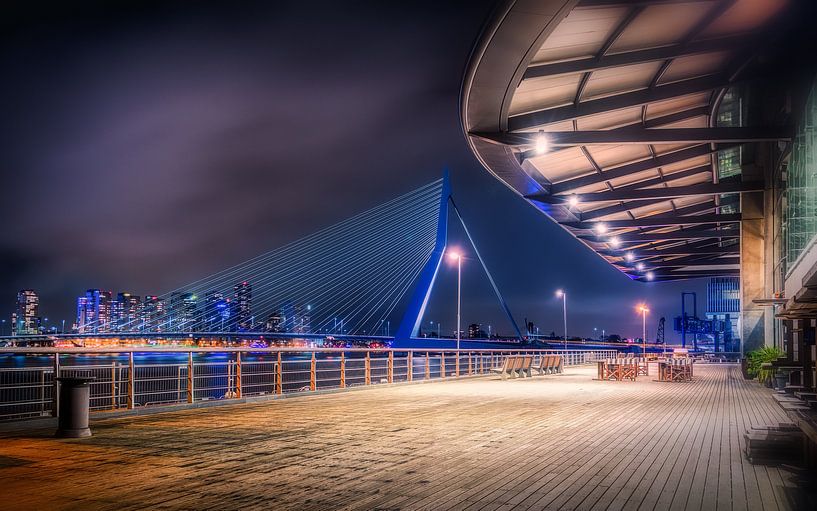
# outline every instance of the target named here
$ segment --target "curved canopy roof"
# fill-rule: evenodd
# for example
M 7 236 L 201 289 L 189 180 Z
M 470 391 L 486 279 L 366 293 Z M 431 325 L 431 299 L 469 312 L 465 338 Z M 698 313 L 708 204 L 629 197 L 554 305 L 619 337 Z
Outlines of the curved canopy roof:
M 511 0 L 496 12 L 473 53 L 464 82 L 461 109 L 463 127 L 472 150 L 490 172 L 631 278 L 641 280 L 668 280 L 739 273 L 740 193 L 763 190 L 762 178 L 739 166 L 740 149 L 750 143 L 790 139 L 788 131 L 777 128 L 741 127 L 741 98 L 726 91 L 754 78 L 753 58 L 759 48 L 774 38 L 791 2 L 784 0 L 644 0 Z M 718 158 L 736 168 L 718 171 Z

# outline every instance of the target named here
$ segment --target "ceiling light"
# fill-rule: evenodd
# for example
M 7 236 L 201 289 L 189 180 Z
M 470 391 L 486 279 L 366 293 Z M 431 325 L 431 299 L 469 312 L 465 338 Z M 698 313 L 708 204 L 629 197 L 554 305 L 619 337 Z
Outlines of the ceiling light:
M 620 245 L 621 241 L 619 237 L 617 236 L 612 236 L 608 241 L 609 244 L 614 248 L 618 248 Z
M 608 229 L 607 225 L 603 222 L 599 222 L 594 225 L 595 232 L 599 235 L 607 234 L 608 230 Z
M 535 150 L 536 154 L 540 155 L 544 154 L 548 151 L 550 147 L 550 143 L 548 138 L 545 134 L 543 130 L 539 130 L 539 131 L 535 139 Z

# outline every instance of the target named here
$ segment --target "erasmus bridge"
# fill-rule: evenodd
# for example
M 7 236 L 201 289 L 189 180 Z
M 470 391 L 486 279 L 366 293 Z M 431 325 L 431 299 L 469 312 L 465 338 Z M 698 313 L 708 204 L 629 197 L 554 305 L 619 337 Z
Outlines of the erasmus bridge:
M 422 320 L 446 251 L 450 215 L 460 223 L 517 338 L 522 339 L 522 334 L 486 265 L 454 201 L 447 171 L 442 178 L 305 237 L 170 291 L 141 306 L 140 310 L 120 311 L 118 319 L 93 318 L 81 325 L 78 333 L 14 337 L 16 345 L 59 340 L 76 341 L 86 338 L 161 338 L 167 340 L 189 338 L 285 338 L 376 341 L 406 345 L 420 335 Z

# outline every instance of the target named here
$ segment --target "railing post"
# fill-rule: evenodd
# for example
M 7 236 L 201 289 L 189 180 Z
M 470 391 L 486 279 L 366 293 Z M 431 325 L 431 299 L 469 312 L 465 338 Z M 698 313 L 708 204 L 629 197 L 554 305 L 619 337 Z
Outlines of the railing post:
M 236 396 L 239 400 L 243 395 L 242 374 L 242 370 L 241 351 L 236 352 Z
M 412 381 L 413 377 L 413 353 L 414 352 L 411 351 L 407 352 L 407 381 Z
M 429 352 L 426 352 L 425 367 L 425 379 L 430 379 L 430 359 Z
M 58 387 L 59 383 L 57 378 L 60 376 L 60 354 L 55 352 L 54 363 L 53 381 L 52 383 L 53 387 L 52 404 L 52 413 L 54 417 L 59 417 L 59 409 L 60 405 L 59 398 L 59 389 Z
M 471 376 L 472 374 L 472 352 L 468 352 L 468 375 Z
M 460 361 L 461 353 L 458 349 L 455 353 L 455 377 L 459 377 L 460 375 Z
M 445 353 L 441 351 L 440 366 L 440 375 L 441 379 L 446 377 L 445 358 Z
M 46 370 L 44 367 L 40 372 L 40 414 L 44 416 L 45 398 L 45 386 L 46 388 L 45 379 L 45 374 Z
M 193 351 L 188 352 L 187 387 L 187 403 L 193 403 L 194 399 L 194 374 L 193 355 Z
M 116 391 L 117 388 L 116 383 L 116 362 L 113 362 L 111 371 L 111 409 L 115 411 L 117 402 L 116 397 L 117 392 Z
M 134 354 L 131 350 L 128 355 L 128 389 L 127 391 L 128 395 L 127 399 L 128 401 L 127 405 L 129 409 L 135 409 L 135 373 Z
M 315 392 L 316 388 L 316 356 L 313 350 L 311 357 L 310 368 L 310 390 Z
M 345 362 L 345 352 L 341 352 L 340 367 L 340 388 L 344 388 L 346 387 Z
M 370 361 L 370 354 L 368 350 L 365 355 L 365 385 L 369 385 L 371 384 Z
M 282 356 L 280 350 L 277 354 L 276 373 L 276 394 L 281 395 L 282 393 Z
M 388 353 L 388 366 L 387 373 L 388 383 L 393 383 L 393 363 L 394 365 L 393 351 L 390 350 Z

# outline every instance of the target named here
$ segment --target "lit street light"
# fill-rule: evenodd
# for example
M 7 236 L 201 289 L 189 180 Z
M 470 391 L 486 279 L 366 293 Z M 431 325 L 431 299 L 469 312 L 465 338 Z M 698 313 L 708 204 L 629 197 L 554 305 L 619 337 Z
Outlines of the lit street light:
M 559 289 L 556 293 L 556 297 L 561 297 L 563 300 L 563 308 L 564 330 L 564 349 L 567 350 L 567 320 L 566 297 L 566 291 Z
M 646 358 L 646 316 L 649 309 L 643 304 L 639 306 L 639 311 L 642 312 L 642 329 L 643 327 L 642 338 L 643 354 Z
M 457 261 L 458 271 L 457 301 L 457 316 L 456 347 L 458 351 L 460 348 L 461 314 L 461 271 L 462 255 L 455 251 L 453 251 L 449 254 L 449 258 Z

